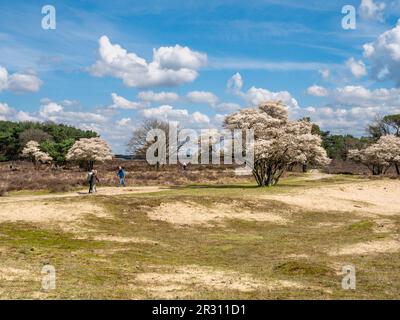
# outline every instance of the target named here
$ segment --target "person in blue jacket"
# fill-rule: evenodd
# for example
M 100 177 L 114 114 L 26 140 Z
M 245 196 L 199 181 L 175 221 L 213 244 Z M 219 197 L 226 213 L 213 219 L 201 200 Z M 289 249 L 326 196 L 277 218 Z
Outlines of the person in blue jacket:
M 117 175 L 119 178 L 119 185 L 121 186 L 125 186 L 125 180 L 126 174 L 124 169 L 120 166 L 119 166 L 118 170 Z

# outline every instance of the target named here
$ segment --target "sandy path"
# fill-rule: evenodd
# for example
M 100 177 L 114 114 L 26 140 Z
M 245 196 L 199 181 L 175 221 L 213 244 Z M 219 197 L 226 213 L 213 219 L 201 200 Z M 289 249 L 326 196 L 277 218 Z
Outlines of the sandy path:
M 329 211 L 352 212 L 358 212 L 363 214 L 394 215 L 400 214 L 400 180 L 386 180 L 370 181 L 363 181 L 339 185 L 310 188 L 304 189 L 293 193 L 274 195 L 263 195 L 262 199 L 271 199 L 280 201 L 292 205 L 315 211 Z
M 60 194 L 53 194 L 22 196 L 16 195 L 12 196 L 0 197 L 0 222 L 22 222 L 45 223 L 56 223 L 67 230 L 73 231 L 76 226 L 70 222 L 78 222 L 85 218 L 88 213 L 99 217 L 110 218 L 110 216 L 102 206 L 92 201 L 96 196 L 88 193 L 82 190 L 82 191 Z M 131 194 L 159 192 L 165 190 L 165 188 L 150 186 L 148 187 L 128 187 L 124 188 L 112 187 L 105 187 L 99 188 L 97 195 L 108 196 Z M 68 198 L 69 202 L 57 203 L 50 200 Z
M 88 194 L 86 189 L 75 192 L 66 193 L 58 194 L 34 195 L 24 196 L 16 195 L 10 196 L 0 197 L 0 203 L 10 203 L 28 201 L 33 201 L 48 200 L 64 198 L 77 197 L 92 197 L 98 195 L 109 196 L 129 194 L 150 193 L 156 192 L 160 192 L 168 189 L 164 187 L 154 186 L 144 186 L 140 187 L 127 187 L 123 188 L 115 187 L 102 187 L 98 188 L 97 194 Z

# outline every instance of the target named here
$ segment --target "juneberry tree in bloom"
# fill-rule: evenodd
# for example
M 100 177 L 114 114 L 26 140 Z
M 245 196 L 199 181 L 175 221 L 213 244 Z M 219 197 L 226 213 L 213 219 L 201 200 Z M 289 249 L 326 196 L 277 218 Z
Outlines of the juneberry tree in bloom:
M 366 166 L 370 169 L 373 175 L 385 174 L 389 168 L 393 165 L 396 169 L 397 174 L 400 175 L 400 137 L 393 135 L 385 135 L 381 136 L 377 142 L 371 145 L 366 148 L 360 150 L 354 149 L 349 151 L 349 159 L 350 159 L 358 163 L 364 164 Z
M 74 143 L 68 152 L 66 157 L 67 161 L 76 161 L 85 164 L 87 170 L 91 170 L 96 162 L 103 162 L 107 161 L 112 160 L 113 156 L 112 152 L 106 141 L 100 138 L 82 138 Z
M 38 163 L 48 163 L 52 161 L 53 160 L 51 156 L 50 156 L 46 153 L 40 150 L 40 146 L 38 142 L 31 140 L 33 141 L 28 141 L 26 145 L 23 149 L 22 152 L 22 157 L 27 158 L 34 163 L 34 164 L 36 168 Z
M 254 164 L 252 170 L 256 181 L 259 186 L 269 186 L 276 185 L 284 172 L 291 166 L 295 164 L 306 164 L 323 166 L 328 164 L 330 160 L 328 158 L 325 150 L 321 145 L 321 140 L 320 136 L 316 134 L 312 134 L 312 123 L 304 120 L 298 121 L 292 121 L 288 119 L 288 111 L 286 106 L 280 101 L 270 101 L 259 104 L 257 108 L 251 108 L 243 109 L 226 117 L 224 121 L 224 127 L 228 129 L 250 129 L 254 130 Z

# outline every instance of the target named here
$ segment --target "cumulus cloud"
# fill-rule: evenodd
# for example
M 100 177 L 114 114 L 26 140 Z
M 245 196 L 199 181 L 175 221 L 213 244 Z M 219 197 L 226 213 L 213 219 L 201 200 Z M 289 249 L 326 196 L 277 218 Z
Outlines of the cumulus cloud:
M 214 107 L 216 108 L 215 109 L 221 112 L 229 113 L 237 111 L 242 107 L 238 104 L 236 103 L 226 102 L 222 102 L 224 103 L 220 103 Z
M 359 78 L 360 78 L 366 75 L 367 74 L 367 70 L 365 65 L 363 61 L 361 60 L 356 61 L 352 56 L 351 58 L 346 61 L 346 65 L 354 76 L 354 77 Z
M 388 30 L 383 33 L 373 42 L 364 44 L 364 56 L 370 63 L 372 67 L 372 77 L 378 80 L 384 81 L 387 80 L 391 80 L 395 81 L 398 87 L 400 84 L 400 19 L 399 19 L 396 26 L 392 29 Z
M 130 125 L 131 123 L 131 118 L 127 117 L 129 118 L 123 118 L 119 120 L 116 121 L 116 123 L 118 126 L 125 127 Z
M 168 120 L 174 119 L 175 120 L 182 120 L 188 117 L 189 116 L 189 112 L 185 109 L 176 109 L 172 106 L 168 105 L 163 105 L 156 108 L 150 108 L 142 110 L 141 113 L 145 118 L 154 118 Z
M 236 73 L 228 80 L 227 85 L 227 89 L 233 92 L 240 92 L 243 86 L 243 80 L 240 74 L 241 73 Z
M 209 123 L 210 121 L 209 117 L 208 116 L 197 111 L 193 113 L 192 116 L 193 121 L 197 123 Z
M 133 110 L 143 108 L 143 104 L 137 102 L 131 101 L 123 97 L 116 94 L 117 93 L 112 93 L 111 96 L 113 103 L 113 104 L 109 107 L 113 109 L 118 109 Z
M 166 103 L 166 104 L 175 102 L 179 100 L 179 95 L 173 92 L 160 92 L 156 93 L 152 91 L 143 91 L 138 93 L 138 98 L 143 101 L 148 102 Z
M 297 100 L 293 98 L 289 92 L 287 91 L 272 92 L 267 89 L 261 88 L 251 87 L 248 91 L 244 92 L 241 90 L 243 86 L 243 81 L 241 75 L 237 73 L 229 79 L 227 83 L 227 87 L 230 91 L 244 99 L 246 103 L 252 106 L 255 106 L 264 101 L 276 100 L 280 100 L 284 103 L 290 108 L 298 108 L 299 106 Z
M 0 103 L 0 115 L 4 116 L 7 115 L 11 114 L 14 110 L 10 107 L 9 106 L 7 103 Z
M 9 74 L 6 68 L 0 66 L 0 92 L 7 90 L 18 93 L 31 92 L 35 92 L 39 91 L 42 84 L 42 81 L 38 78 L 36 74 L 32 72 L 20 72 Z
M 360 5 L 359 8 L 359 13 L 361 18 L 367 20 L 376 20 L 382 22 L 384 21 L 384 10 L 386 6 L 386 4 L 382 2 L 374 2 L 374 0 L 362 0 Z
M 306 108 L 300 108 L 292 111 L 292 118 L 300 118 L 304 116 L 308 116 L 325 130 L 329 130 L 338 133 L 347 133 L 359 135 L 365 134 L 365 128 L 374 118 L 390 114 L 400 114 L 400 88 L 385 88 L 371 89 L 361 86 L 348 85 L 350 86 L 340 87 L 329 91 L 329 96 L 332 100 L 329 105 L 319 107 L 315 106 L 310 106 Z
M 325 88 L 321 86 L 315 85 L 308 87 L 307 91 L 307 94 L 318 97 L 324 97 L 328 95 L 328 90 Z
M 201 113 L 195 110 L 191 115 L 187 109 L 177 109 L 170 105 L 162 105 L 156 108 L 150 108 L 141 110 L 140 114 L 145 118 L 151 118 L 158 119 L 166 121 L 175 121 L 183 123 L 184 125 L 193 124 L 199 124 L 211 122 L 207 115 Z
M 325 68 L 318 70 L 318 71 L 320 75 L 323 79 L 328 79 L 330 76 L 330 70 L 326 68 Z
M 45 121 L 48 120 L 61 123 L 73 124 L 86 123 L 104 123 L 108 120 L 102 115 L 97 113 L 68 111 L 64 109 L 62 105 L 55 102 L 50 102 L 45 104 L 40 107 L 39 113 L 41 120 Z
M 29 121 L 30 122 L 40 122 L 41 119 L 37 117 L 33 116 L 28 113 L 23 111 L 20 111 L 16 114 L 15 119 L 18 121 L 25 122 Z
M 210 92 L 202 91 L 191 91 L 193 92 L 189 92 L 186 96 L 189 101 L 193 103 L 206 104 L 210 105 L 211 106 L 215 106 L 218 102 L 218 97 L 214 94 Z
M 6 89 L 7 89 L 8 85 L 8 72 L 4 67 L 0 66 L 0 92 Z
M 335 97 L 337 103 L 345 105 L 365 107 L 377 107 L 383 109 L 387 107 L 395 107 L 399 108 L 400 113 L 400 89 L 396 88 L 380 88 L 372 90 L 366 88 L 362 86 L 346 86 L 341 88 L 337 88 L 334 92 L 333 96 Z
M 102 36 L 99 40 L 99 57 L 95 64 L 90 67 L 89 71 L 92 75 L 100 77 L 105 76 L 111 76 L 121 79 L 126 86 L 131 87 L 170 86 L 175 86 L 190 82 L 197 78 L 198 74 L 197 70 L 207 64 L 207 55 L 179 45 L 172 47 L 161 47 L 157 49 L 153 49 L 153 60 L 148 62 L 134 53 L 130 53 L 118 44 L 112 44 L 107 36 Z

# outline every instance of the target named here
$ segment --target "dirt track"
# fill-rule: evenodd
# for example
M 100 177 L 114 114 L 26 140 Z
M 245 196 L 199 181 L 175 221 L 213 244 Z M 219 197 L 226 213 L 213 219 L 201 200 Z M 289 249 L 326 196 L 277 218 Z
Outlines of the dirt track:
M 89 198 L 98 195 L 108 196 L 128 194 L 149 193 L 158 192 L 163 191 L 168 189 L 156 186 L 145 186 L 141 187 L 127 187 L 123 188 L 115 187 L 101 187 L 96 194 L 88 194 L 87 189 L 74 192 L 56 194 L 36 195 L 22 196 L 24 195 L 17 195 L 2 197 L 0 197 L 0 203 L 11 203 L 25 201 L 33 201 L 48 200 L 64 198 L 77 197 L 87 197 Z
M 370 181 L 353 182 L 348 184 L 327 186 L 306 189 L 287 194 L 271 195 L 266 195 L 265 198 L 272 199 L 284 202 L 288 204 L 315 211 L 327 211 L 356 212 L 366 215 L 370 214 L 375 215 L 395 215 L 400 214 L 400 180 L 386 180 Z

